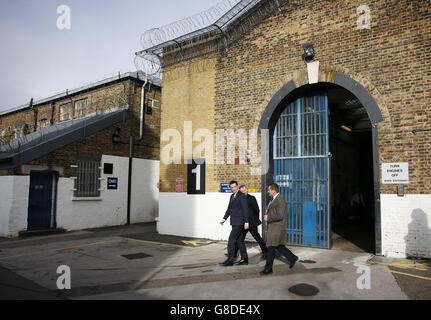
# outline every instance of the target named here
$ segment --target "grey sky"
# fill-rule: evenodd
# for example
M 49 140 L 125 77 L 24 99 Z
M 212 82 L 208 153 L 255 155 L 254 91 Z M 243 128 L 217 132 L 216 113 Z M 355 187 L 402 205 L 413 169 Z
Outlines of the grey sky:
M 140 50 L 140 35 L 146 30 L 173 22 L 210 8 L 217 4 L 220 0 L 161 0 L 157 1 L 141 0 L 22 0 L 0 0 L 0 30 L 1 56 L 0 65 L 2 73 L 0 80 L 0 110 L 6 110 L 29 102 L 31 98 L 38 99 L 47 97 L 118 73 L 136 70 L 133 62 L 134 52 Z M 58 5 L 68 5 L 71 10 L 71 30 L 61 30 L 57 29 L 57 9 Z

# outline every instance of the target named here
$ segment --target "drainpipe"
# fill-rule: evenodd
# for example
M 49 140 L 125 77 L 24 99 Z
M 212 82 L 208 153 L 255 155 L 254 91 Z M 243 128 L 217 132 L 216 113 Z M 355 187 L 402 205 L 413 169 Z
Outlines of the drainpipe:
M 127 225 L 131 224 L 130 223 L 131 209 L 131 192 L 132 174 L 132 170 L 133 150 L 133 137 L 131 134 L 130 139 L 130 144 L 129 159 L 128 178 L 128 185 L 127 204 Z
M 128 175 L 128 183 L 127 206 L 127 225 L 131 224 L 130 223 L 131 209 L 131 203 L 132 181 L 132 173 L 133 151 L 133 144 L 134 142 L 133 135 L 131 135 L 130 138 L 129 164 Z M 143 87 L 142 85 L 141 94 L 140 117 L 140 128 L 139 141 L 143 140 L 143 134 L 145 115 L 145 109 L 144 111 L 145 103 L 145 87 L 148 81 L 147 75 L 145 75 L 145 81 Z
M 145 75 L 145 81 L 141 91 L 141 101 L 140 120 L 140 130 L 139 141 L 142 141 L 143 139 L 144 129 L 145 111 L 144 109 L 145 105 L 145 87 L 148 81 L 148 77 L 149 76 Z

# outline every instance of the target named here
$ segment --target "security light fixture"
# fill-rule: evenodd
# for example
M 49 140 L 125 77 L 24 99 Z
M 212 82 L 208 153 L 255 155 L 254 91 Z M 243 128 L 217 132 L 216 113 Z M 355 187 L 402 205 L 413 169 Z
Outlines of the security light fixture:
M 312 44 L 310 43 L 303 45 L 304 52 L 303 57 L 302 55 L 304 61 L 308 63 L 314 60 L 315 52 Z

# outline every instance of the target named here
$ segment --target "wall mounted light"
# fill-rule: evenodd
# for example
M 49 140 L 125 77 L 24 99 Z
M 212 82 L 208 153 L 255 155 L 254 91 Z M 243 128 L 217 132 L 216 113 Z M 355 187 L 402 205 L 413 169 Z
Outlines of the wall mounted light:
M 304 52 L 303 57 L 302 55 L 303 60 L 307 63 L 313 61 L 315 56 L 315 52 L 314 49 L 313 44 L 309 43 L 303 46 Z

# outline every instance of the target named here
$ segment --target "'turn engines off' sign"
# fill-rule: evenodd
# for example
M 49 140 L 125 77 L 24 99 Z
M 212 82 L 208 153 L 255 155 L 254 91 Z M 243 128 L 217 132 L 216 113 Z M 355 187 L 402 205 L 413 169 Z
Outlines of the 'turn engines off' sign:
M 409 182 L 409 174 L 408 163 L 406 162 L 401 162 L 399 163 L 382 163 L 382 183 L 385 184 L 408 184 Z

